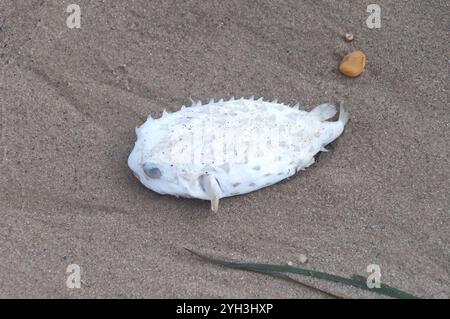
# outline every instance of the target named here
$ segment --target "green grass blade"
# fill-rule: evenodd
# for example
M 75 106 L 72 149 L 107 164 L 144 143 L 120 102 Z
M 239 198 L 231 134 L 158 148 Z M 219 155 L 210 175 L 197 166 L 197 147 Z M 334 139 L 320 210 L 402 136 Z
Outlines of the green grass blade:
M 264 273 L 291 273 L 338 283 L 355 287 L 391 297 L 402 299 L 416 299 L 418 297 L 395 288 L 394 288 L 382 283 L 380 288 L 372 288 L 367 287 L 366 280 L 364 277 L 357 275 L 352 276 L 352 278 L 348 278 L 327 273 L 313 270 L 285 265 L 253 263 L 246 263 L 234 262 L 216 258 L 201 254 L 192 250 L 185 248 L 189 252 L 209 262 L 231 268 Z

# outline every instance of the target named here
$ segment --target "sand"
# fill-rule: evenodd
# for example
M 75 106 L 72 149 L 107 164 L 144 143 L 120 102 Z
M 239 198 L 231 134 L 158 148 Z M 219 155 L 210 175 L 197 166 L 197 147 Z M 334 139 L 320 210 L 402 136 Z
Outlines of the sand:
M 75 1 L 81 8 L 81 29 L 70 29 L 65 25 L 67 1 L 4 1 L 0 2 L 0 92 L 1 114 L 0 297 L 32 298 L 158 298 L 163 297 L 326 298 L 321 292 L 267 276 L 213 266 L 190 255 L 183 247 L 237 260 L 300 265 L 301 254 L 309 257 L 305 267 L 346 276 L 357 274 L 367 276 L 366 265 L 379 264 L 384 282 L 425 298 L 450 298 L 449 263 L 449 196 L 450 192 L 448 82 L 448 4 L 443 1 L 376 1 L 381 7 L 381 29 L 368 29 L 366 6 L 374 1 L 126 1 Z M 208 202 L 157 195 L 141 186 L 125 164 L 135 141 L 134 129 L 150 114 L 158 117 L 164 108 L 174 111 L 192 99 L 226 98 L 233 95 L 237 97 L 254 95 L 286 102 L 300 102 L 306 110 L 322 102 L 343 100 L 351 118 L 345 132 L 312 167 L 281 183 L 247 195 L 222 200 L 218 214 L 211 213 Z M 338 64 L 344 54 L 356 48 L 365 51 L 368 65 L 360 78 L 350 79 L 338 73 Z M 376 294 L 321 281 L 304 281 L 348 298 L 373 298 Z M 78 264 L 81 268 L 82 288 L 66 288 L 67 265 Z M 349 44 L 341 38 L 347 32 L 355 33 L 355 40 Z

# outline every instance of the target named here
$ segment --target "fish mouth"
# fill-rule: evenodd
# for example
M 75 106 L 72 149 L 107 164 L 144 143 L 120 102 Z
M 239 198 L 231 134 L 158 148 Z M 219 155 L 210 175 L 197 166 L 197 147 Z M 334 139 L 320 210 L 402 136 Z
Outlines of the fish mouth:
M 140 181 L 140 177 L 133 169 L 132 171 L 133 175 Z

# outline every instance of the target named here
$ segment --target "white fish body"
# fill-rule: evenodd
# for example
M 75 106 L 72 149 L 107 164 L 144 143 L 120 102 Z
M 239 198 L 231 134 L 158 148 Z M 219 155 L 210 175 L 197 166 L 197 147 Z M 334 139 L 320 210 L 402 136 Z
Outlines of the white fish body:
M 216 212 L 220 198 L 251 192 L 278 182 L 313 164 L 315 154 L 325 150 L 325 146 L 341 135 L 348 120 L 348 115 L 341 106 L 338 120 L 333 122 L 325 121 L 336 115 L 336 107 L 330 104 L 321 104 L 309 112 L 275 102 L 242 98 L 238 100 L 211 102 L 202 106 L 200 101 L 171 114 L 164 112 L 160 119 L 149 119 L 136 130 L 137 140 L 128 160 L 128 165 L 143 185 L 157 193 L 210 200 L 212 209 Z

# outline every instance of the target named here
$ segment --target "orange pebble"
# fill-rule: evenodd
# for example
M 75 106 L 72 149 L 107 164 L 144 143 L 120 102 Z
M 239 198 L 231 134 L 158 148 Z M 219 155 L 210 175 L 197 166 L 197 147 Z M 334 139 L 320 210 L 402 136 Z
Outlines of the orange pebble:
M 339 67 L 340 72 L 349 77 L 356 77 L 360 75 L 362 73 L 365 66 L 365 58 L 366 60 L 364 53 L 360 51 L 355 51 L 348 54 L 343 58 Z

